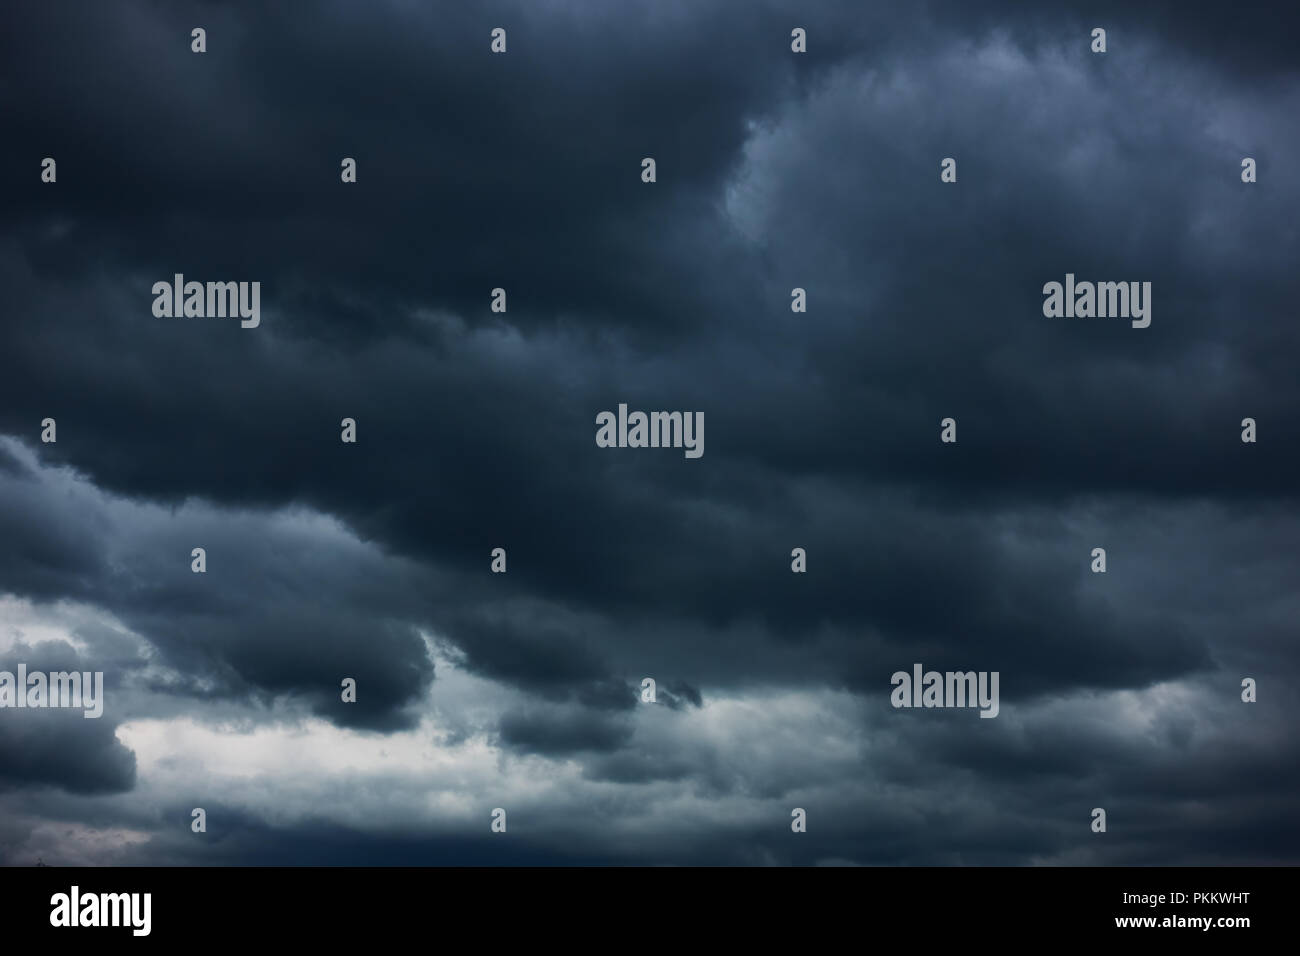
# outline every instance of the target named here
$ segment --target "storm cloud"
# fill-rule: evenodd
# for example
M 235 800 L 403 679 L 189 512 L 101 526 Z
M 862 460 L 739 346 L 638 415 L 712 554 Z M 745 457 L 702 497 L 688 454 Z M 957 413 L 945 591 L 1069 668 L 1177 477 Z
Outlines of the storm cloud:
M 107 673 L 106 717 L 0 710 L 0 859 L 2 863 L 618 863 L 769 864 L 1294 863 L 1300 554 L 1296 184 L 1300 68 L 1291 43 L 1297 17 L 1262 5 L 918 3 L 866 9 L 859 3 L 323 3 L 304 9 L 204 2 L 22 3 L 4 9 L 0 245 L 0 663 L 62 661 Z M 632 409 L 698 409 L 708 421 L 707 454 L 597 447 L 595 415 L 625 402 Z M 1001 672 L 1001 714 L 890 707 L 891 673 L 925 668 Z M 1065 277 L 1152 283 L 1152 323 L 1044 317 L 1042 286 Z M 154 316 L 151 288 L 174 277 L 261 283 L 261 323 Z M 509 812 L 507 835 L 488 831 L 494 807 Z M 792 808 L 808 810 L 808 833 L 790 834 Z M 191 808 L 207 809 L 208 833 L 190 832 Z M 1097 806 L 1110 815 L 1105 837 L 1088 830 Z M 1094 26 L 1108 29 L 1107 53 L 1089 51 Z M 958 420 L 958 443 L 939 441 L 943 418 Z M 192 28 L 207 29 L 207 53 L 190 52 Z M 507 29 L 507 53 L 490 52 L 492 28 Z M 1258 160 L 1259 182 L 1240 181 L 1245 156 Z M 1242 678 L 1258 681 L 1258 703 L 1241 702 Z M 356 158 L 357 183 L 340 182 L 342 158 Z M 1257 419 L 1259 441 L 1241 442 L 1242 418 Z M 793 28 L 807 29 L 808 53 L 790 51 Z M 957 159 L 957 183 L 940 182 L 943 158 Z M 340 442 L 341 419 L 356 420 L 357 443 Z M 657 182 L 641 182 L 642 158 L 656 158 Z

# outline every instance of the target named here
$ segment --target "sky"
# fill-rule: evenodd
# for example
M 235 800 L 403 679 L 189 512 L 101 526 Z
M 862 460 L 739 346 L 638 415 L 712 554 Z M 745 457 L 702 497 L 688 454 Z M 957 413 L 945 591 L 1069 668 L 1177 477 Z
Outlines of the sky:
M 671 0 L 262 4 L 7 2 L 0 37 L 0 670 L 104 672 L 104 716 L 63 709 L 0 709 L 0 865 L 1208 865 L 1299 863 L 1300 384 L 1297 333 L 1300 70 L 1296 11 L 1254 3 L 904 3 Z M 618 407 L 703 413 L 705 450 L 598 447 L 595 416 Z M 152 286 L 174 277 L 260 283 L 261 322 L 154 315 Z M 893 707 L 891 676 L 914 668 L 999 673 L 1001 710 Z M 1151 282 L 1151 321 L 1044 316 L 1044 284 L 1084 280 Z

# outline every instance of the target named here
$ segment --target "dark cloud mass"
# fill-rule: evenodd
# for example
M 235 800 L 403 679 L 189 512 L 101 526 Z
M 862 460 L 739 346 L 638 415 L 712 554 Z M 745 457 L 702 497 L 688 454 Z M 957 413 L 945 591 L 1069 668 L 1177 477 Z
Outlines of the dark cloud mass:
M 1300 334 L 1295 323 L 1300 82 L 1295 10 L 1275 4 L 578 2 L 236 4 L 16 2 L 0 13 L 0 99 L 7 125 L 0 165 L 0 668 L 48 663 L 106 672 L 106 715 L 0 709 L 0 863 L 242 863 L 1295 863 L 1300 555 Z M 704 412 L 705 454 L 596 447 L 595 414 L 618 406 Z M 1000 672 L 1001 714 L 891 708 L 891 673 L 925 668 Z M 1152 282 L 1152 323 L 1043 317 L 1042 287 L 1065 277 Z M 186 279 L 261 282 L 261 323 L 153 316 L 153 283 Z M 509 846 L 486 838 L 496 806 L 510 811 Z M 1112 808 L 1104 844 L 1087 827 L 1094 806 Z M 209 810 L 210 834 L 191 839 L 193 806 Z M 818 823 L 790 841 L 791 807 Z M 489 52 L 491 28 L 507 29 L 508 53 Z M 958 183 L 940 183 L 942 158 L 958 159 Z M 1093 26 L 1108 29 L 1106 54 L 1088 50 Z M 808 573 L 790 573 L 791 548 L 807 549 Z M 958 419 L 959 443 L 938 441 L 946 416 Z M 1107 574 L 1090 573 L 1092 548 L 1107 548 Z M 340 183 L 341 158 L 357 159 L 358 182 Z M 495 547 L 508 549 L 507 574 L 488 571 Z M 808 30 L 808 53 L 790 52 L 792 28 Z M 1244 156 L 1258 160 L 1259 182 L 1240 182 Z M 343 417 L 357 420 L 357 444 L 338 440 Z M 1258 680 L 1258 703 L 1240 701 L 1244 676 Z M 1240 441 L 1242 418 L 1258 420 L 1259 441 Z M 207 53 L 190 52 L 193 27 L 207 29 Z M 57 159 L 57 183 L 39 181 L 45 156 Z

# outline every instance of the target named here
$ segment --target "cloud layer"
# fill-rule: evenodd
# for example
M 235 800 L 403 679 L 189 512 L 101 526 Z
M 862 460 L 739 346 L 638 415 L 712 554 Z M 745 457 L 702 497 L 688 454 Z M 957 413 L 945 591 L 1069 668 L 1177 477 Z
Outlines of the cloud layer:
M 104 717 L 0 710 L 0 863 L 241 863 L 1294 863 L 1300 556 L 1295 209 L 1299 77 L 1284 15 L 1248 5 L 1102 4 L 1052 14 L 1009 4 L 932 3 L 868 12 L 858 4 L 649 3 L 325 4 L 313 15 L 203 3 L 94 7 L 58 2 L 5 9 L 3 102 L 14 146 L 1 157 L 0 276 L 9 304 L 0 328 L 0 665 L 104 670 L 110 696 Z M 890 675 L 919 661 L 930 669 L 1000 671 L 1001 715 L 890 708 Z M 595 414 L 618 406 L 704 411 L 706 454 L 596 448 Z M 262 282 L 262 323 L 153 317 L 151 286 L 174 276 Z M 1152 324 L 1043 317 L 1041 289 L 1065 277 L 1153 282 Z M 508 810 L 507 835 L 488 832 L 492 808 Z M 1258 160 L 1259 183 L 1240 182 L 1241 157 Z M 1095 25 L 1108 28 L 1108 53 L 1088 51 Z M 342 157 L 357 158 L 357 184 L 338 181 Z M 43 156 L 58 160 L 57 184 L 38 181 Z M 808 30 L 808 54 L 789 52 L 793 27 Z M 192 27 L 207 28 L 208 53 L 190 53 Z M 791 808 L 808 810 L 808 833 L 790 833 Z M 958 183 L 940 183 L 942 158 L 958 159 Z M 808 573 L 790 573 L 791 548 L 807 549 Z M 508 549 L 508 573 L 489 573 L 494 547 Z M 495 26 L 508 29 L 508 53 L 488 51 Z M 938 441 L 946 416 L 958 419 L 958 444 Z M 339 442 L 341 418 L 357 420 L 357 444 Z M 1088 831 L 1096 806 L 1108 808 L 1108 833 Z M 190 832 L 191 808 L 207 809 L 208 833 Z M 1092 548 L 1107 549 L 1107 574 L 1089 572 Z M 1259 703 L 1240 701 L 1244 676 L 1259 681 Z M 640 702 L 642 678 L 656 679 L 659 703 Z M 1239 441 L 1245 416 L 1258 421 L 1258 443 Z M 190 573 L 192 548 L 206 549 L 207 573 Z M 644 156 L 656 158 L 658 182 L 640 182 Z M 339 700 L 342 678 L 357 680 L 357 703 Z M 58 443 L 40 442 L 44 418 L 57 419 Z M 807 290 L 808 312 L 790 311 L 793 288 Z

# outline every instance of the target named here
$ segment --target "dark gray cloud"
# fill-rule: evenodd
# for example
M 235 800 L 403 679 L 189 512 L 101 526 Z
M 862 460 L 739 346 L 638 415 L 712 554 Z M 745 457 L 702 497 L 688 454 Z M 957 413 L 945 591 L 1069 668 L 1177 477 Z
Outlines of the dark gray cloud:
M 92 670 L 68 644 L 52 641 L 29 645 L 19 642 L 0 655 L 0 669 L 15 680 L 18 673 L 41 674 L 46 706 L 39 709 L 16 708 L 11 704 L 0 712 L 0 792 L 23 787 L 59 787 L 76 794 L 99 794 L 130 790 L 136 781 L 135 756 L 114 735 L 120 721 L 100 703 L 101 716 L 88 718 L 85 714 L 96 709 L 87 698 L 82 699 L 83 708 L 51 707 L 47 682 L 50 674 L 86 674 Z M 104 675 L 104 697 L 113 692 L 111 684 L 117 674 Z M 92 676 L 85 692 L 90 693 L 94 683 Z M 25 672 L 18 671 L 20 663 L 26 666 Z
M 59 764 L 25 756 L 9 786 L 15 836 L 0 835 L 2 858 L 43 843 L 42 816 L 131 831 L 99 852 L 118 860 L 399 862 L 438 853 L 463 861 L 1021 863 L 1293 860 L 1285 773 L 1246 787 L 1246 766 L 1296 765 L 1280 727 L 1295 722 L 1296 490 L 1300 472 L 1295 202 L 1296 15 L 1261 5 L 1095 4 L 1028 10 L 1017 4 L 630 3 L 608 9 L 561 2 L 248 9 L 222 4 L 10 4 L 3 34 L 6 204 L 0 218 L 0 436 L 0 587 L 17 641 L 48 624 L 120 675 L 120 731 L 146 754 L 140 772 L 110 723 L 5 725 L 7 746 L 83 755 Z M 131 807 L 133 786 L 187 819 L 158 727 L 207 723 L 275 734 L 297 725 L 359 760 L 429 732 L 459 756 L 436 819 L 413 798 L 383 833 L 349 817 L 389 812 L 369 791 L 305 794 L 334 780 L 284 768 L 266 785 L 300 810 L 287 825 L 267 791 L 225 803 L 241 833 L 197 844 Z M 889 710 L 889 674 L 912 665 L 1002 672 L 1003 718 Z M 618 406 L 705 411 L 705 457 L 595 448 L 595 413 Z M 1153 323 L 1043 318 L 1041 287 L 1067 274 L 1153 282 Z M 262 282 L 262 324 L 152 317 L 151 284 L 173 276 Z M 499 754 L 501 789 L 535 773 L 550 783 L 522 815 L 525 846 L 498 856 L 456 829 L 501 799 L 474 742 Z M 1116 851 L 1083 845 L 1074 822 L 1108 799 L 1140 834 Z M 1179 732 L 1191 694 L 1225 722 L 1221 734 Z M 780 839 L 798 799 L 822 820 L 795 849 Z M 790 698 L 801 737 L 756 712 Z M 1245 674 L 1269 688 L 1253 708 L 1236 700 Z M 1160 732 L 1113 710 L 1134 698 Z M 1088 573 L 1089 551 L 1108 548 L 1108 575 Z M 1110 53 L 1088 52 L 1091 27 L 1106 27 Z M 792 27 L 809 30 L 809 54 L 788 52 Z M 643 677 L 657 679 L 660 705 L 638 703 Z M 959 444 L 937 441 L 943 417 L 958 418 Z M 341 157 L 358 159 L 358 184 L 338 182 Z M 488 52 L 493 26 L 508 28 L 509 53 Z M 45 155 L 59 160 L 57 185 L 37 181 Z M 1259 159 L 1260 182 L 1239 182 L 1244 155 Z M 1215 828 L 1182 807 L 1214 800 Z M 792 547 L 808 549 L 809 573 L 789 573 Z M 209 52 L 189 53 L 191 27 L 207 28 Z M 958 184 L 938 182 L 944 156 L 958 159 Z M 1238 441 L 1244 416 L 1259 420 L 1258 444 Z M 656 157 L 659 182 L 639 182 L 641 157 Z M 338 441 L 343 416 L 358 420 L 358 444 Z M 492 548 L 508 549 L 508 573 L 488 572 Z M 357 704 L 338 700 L 342 677 L 358 679 Z M 39 443 L 44 417 L 58 419 L 58 444 Z M 208 573 L 189 572 L 194 546 L 208 549 Z M 789 311 L 794 286 L 808 290 L 808 313 Z M 68 804 L 21 803 L 54 787 Z M 509 312 L 489 311 L 493 288 L 507 289 Z M 214 754 L 207 787 L 230 784 Z

